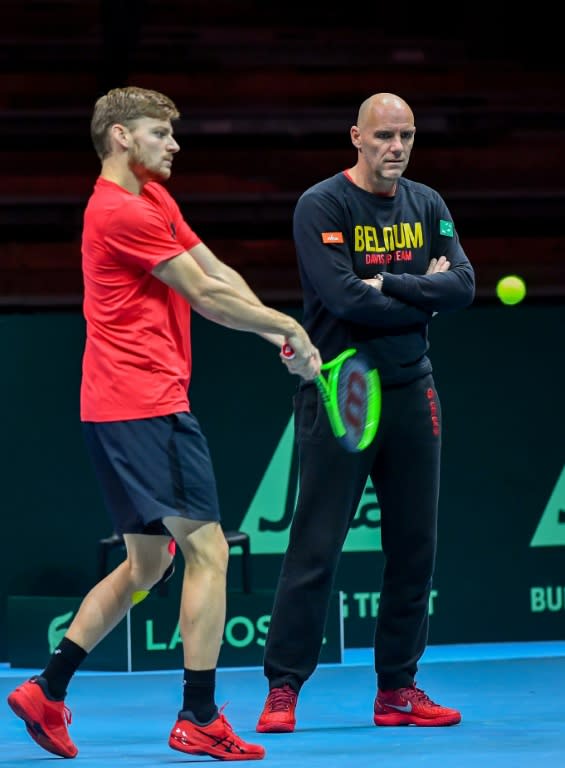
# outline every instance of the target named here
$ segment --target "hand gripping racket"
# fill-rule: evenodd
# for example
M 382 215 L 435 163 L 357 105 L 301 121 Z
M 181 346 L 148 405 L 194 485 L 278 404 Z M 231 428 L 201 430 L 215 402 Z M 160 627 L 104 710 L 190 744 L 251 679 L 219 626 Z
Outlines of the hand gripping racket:
M 334 435 L 348 452 L 362 451 L 370 445 L 377 432 L 381 411 L 381 387 L 378 373 L 355 348 L 348 348 L 330 361 L 321 365 L 321 373 L 314 380 L 319 391 Z M 288 343 L 282 346 L 282 355 L 289 360 L 295 355 L 294 351 Z

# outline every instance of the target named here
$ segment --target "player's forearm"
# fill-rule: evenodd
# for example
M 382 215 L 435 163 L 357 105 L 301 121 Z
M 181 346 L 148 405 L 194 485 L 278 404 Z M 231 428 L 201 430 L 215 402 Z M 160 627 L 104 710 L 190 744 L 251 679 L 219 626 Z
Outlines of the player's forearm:
M 193 308 L 209 320 L 233 329 L 257 333 L 263 336 L 273 336 L 273 343 L 283 342 L 286 337 L 296 334 L 299 324 L 290 316 L 259 303 L 254 303 L 242 295 L 232 286 L 220 281 L 209 281 L 205 289 L 191 299 Z
M 225 282 L 233 288 L 252 304 L 263 304 L 259 298 L 244 279 L 243 276 L 234 269 L 225 264 L 220 262 L 220 271 L 218 278 L 223 282 Z
M 225 283 L 233 288 L 245 299 L 251 304 L 259 306 L 264 306 L 262 302 L 242 276 L 234 269 L 223 262 L 219 261 L 214 265 L 216 270 L 213 276 L 220 281 Z M 280 348 L 284 342 L 285 338 L 282 334 L 262 333 L 258 334 L 271 343 Z
M 311 343 L 299 323 L 288 315 L 266 307 L 253 292 L 239 274 L 215 258 L 211 251 L 204 246 L 199 246 L 190 253 L 185 252 L 159 264 L 153 269 L 153 274 L 183 296 L 203 316 L 219 324 L 238 330 L 254 332 L 280 347 L 288 336 L 294 334 L 303 334 L 299 346 L 305 351 Z

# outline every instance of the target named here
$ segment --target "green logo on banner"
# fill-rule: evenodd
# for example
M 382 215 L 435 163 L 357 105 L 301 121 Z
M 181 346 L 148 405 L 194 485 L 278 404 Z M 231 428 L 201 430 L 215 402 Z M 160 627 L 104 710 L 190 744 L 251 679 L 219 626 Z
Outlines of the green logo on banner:
M 530 547 L 553 546 L 565 546 L 565 467 L 564 467 L 551 495 L 530 543 Z
M 283 554 L 287 549 L 289 529 L 296 501 L 298 489 L 298 465 L 294 443 L 293 419 L 291 418 L 285 429 L 251 503 L 239 528 L 249 535 L 253 542 L 253 550 L 255 554 Z M 380 508 L 372 483 L 369 479 L 364 491 L 353 522 L 345 542 L 344 551 L 381 551 Z
M 47 632 L 47 637 L 49 648 L 49 653 L 52 654 L 55 650 L 67 632 L 69 624 L 74 612 L 71 611 L 54 618 L 49 624 Z
M 440 220 L 439 225 L 439 229 L 440 235 L 450 237 L 454 237 L 454 231 L 453 222 L 444 220 Z

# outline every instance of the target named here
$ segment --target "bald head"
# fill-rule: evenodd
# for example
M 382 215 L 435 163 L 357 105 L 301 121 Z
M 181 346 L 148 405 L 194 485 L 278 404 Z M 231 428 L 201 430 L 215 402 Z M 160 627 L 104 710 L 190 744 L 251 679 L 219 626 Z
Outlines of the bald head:
M 351 127 L 350 132 L 352 142 L 358 153 L 357 162 L 350 172 L 351 179 L 365 190 L 379 194 L 394 194 L 398 180 L 407 167 L 414 141 L 415 129 L 413 112 L 404 99 L 392 93 L 377 93 L 366 99 L 359 108 L 357 124 Z
M 389 93 L 377 93 L 367 98 L 361 105 L 359 109 L 357 121 L 357 126 L 362 129 L 372 120 L 378 118 L 379 122 L 397 121 L 414 123 L 414 116 L 412 111 L 406 101 L 397 95 Z

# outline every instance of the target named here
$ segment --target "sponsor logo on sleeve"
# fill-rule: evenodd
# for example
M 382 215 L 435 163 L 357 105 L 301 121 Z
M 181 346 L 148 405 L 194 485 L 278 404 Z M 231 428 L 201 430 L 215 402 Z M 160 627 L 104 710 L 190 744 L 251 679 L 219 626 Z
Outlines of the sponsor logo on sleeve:
M 344 244 L 344 237 L 342 232 L 322 232 L 321 236 L 323 244 Z

